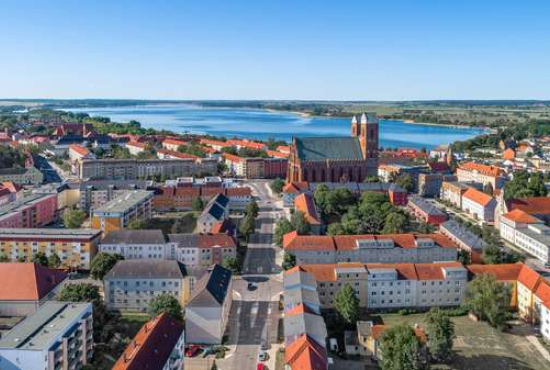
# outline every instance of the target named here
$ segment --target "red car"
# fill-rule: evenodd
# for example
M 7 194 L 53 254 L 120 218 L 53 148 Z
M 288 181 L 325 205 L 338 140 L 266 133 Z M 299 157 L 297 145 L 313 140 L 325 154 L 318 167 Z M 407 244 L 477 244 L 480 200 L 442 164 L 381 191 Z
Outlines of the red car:
M 260 362 L 260 363 L 257 364 L 257 370 L 264 370 L 264 364 Z
M 194 357 L 199 354 L 200 350 L 201 352 L 201 347 L 197 345 L 193 345 L 189 347 L 185 353 L 186 357 Z

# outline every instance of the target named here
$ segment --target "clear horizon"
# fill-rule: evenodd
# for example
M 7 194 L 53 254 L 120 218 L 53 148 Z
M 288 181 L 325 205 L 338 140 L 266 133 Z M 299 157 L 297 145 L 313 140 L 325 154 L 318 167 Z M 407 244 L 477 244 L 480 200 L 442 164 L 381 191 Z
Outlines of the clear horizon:
M 0 99 L 115 99 L 164 100 L 305 100 L 394 102 L 440 100 L 550 100 L 550 47 L 550 30 L 547 25 L 550 3 L 538 1 L 407 1 L 326 1 L 321 3 L 303 0 L 271 2 L 241 1 L 162 2 L 136 1 L 57 1 L 49 4 L 38 0 L 23 0 L 2 4 L 3 20 L 0 24 L 0 44 L 3 54 L 0 64 Z

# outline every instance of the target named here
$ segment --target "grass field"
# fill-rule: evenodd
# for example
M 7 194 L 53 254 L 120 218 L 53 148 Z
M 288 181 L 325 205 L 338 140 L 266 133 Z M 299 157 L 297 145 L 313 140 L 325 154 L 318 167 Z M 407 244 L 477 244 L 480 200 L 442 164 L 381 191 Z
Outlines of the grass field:
M 527 325 L 516 326 L 509 332 L 504 333 L 497 330 L 484 323 L 477 323 L 472 321 L 466 316 L 451 318 L 455 324 L 456 338 L 454 342 L 455 356 L 452 364 L 432 366 L 432 369 L 445 370 L 509 370 L 530 369 L 535 370 L 550 369 L 550 362 L 546 361 L 534 346 L 527 341 L 525 335 L 533 333 L 533 328 Z M 424 325 L 424 314 L 407 315 L 388 314 L 380 316 L 383 322 L 390 325 L 405 321 L 412 325 L 416 324 Z

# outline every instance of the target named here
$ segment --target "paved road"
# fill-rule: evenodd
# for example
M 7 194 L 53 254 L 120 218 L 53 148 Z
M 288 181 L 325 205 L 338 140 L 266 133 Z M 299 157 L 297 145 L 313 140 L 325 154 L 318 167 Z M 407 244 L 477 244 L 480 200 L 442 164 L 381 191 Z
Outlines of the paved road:
M 235 280 L 233 286 L 234 299 L 227 328 L 228 346 L 236 346 L 235 352 L 227 359 L 220 362 L 220 367 L 224 370 L 254 370 L 256 366 L 261 343 L 265 343 L 271 348 L 277 341 L 278 322 L 280 317 L 279 306 L 279 296 L 282 291 L 281 267 L 277 265 L 278 248 L 272 244 L 274 226 L 283 211 L 275 206 L 276 199 L 272 198 L 269 192 L 267 182 L 252 182 L 246 184 L 253 188 L 253 194 L 257 199 L 260 210 L 255 233 L 251 237 L 243 265 L 243 279 Z M 256 287 L 252 290 L 248 290 L 249 281 Z

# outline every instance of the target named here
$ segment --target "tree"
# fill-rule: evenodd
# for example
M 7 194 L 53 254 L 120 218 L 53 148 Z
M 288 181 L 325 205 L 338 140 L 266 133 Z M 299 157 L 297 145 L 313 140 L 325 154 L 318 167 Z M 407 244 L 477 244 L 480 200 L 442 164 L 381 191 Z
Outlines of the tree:
M 355 325 L 359 317 L 360 311 L 359 300 L 356 296 L 354 291 L 351 285 L 348 283 L 338 291 L 335 297 L 334 302 L 334 307 L 337 314 L 339 318 L 345 326 L 350 326 Z
M 278 178 L 277 178 L 270 183 L 270 187 L 272 191 L 276 194 L 280 194 L 282 191 L 285 184 L 285 183 L 282 179 Z
M 285 218 L 281 218 L 277 223 L 275 228 L 274 235 L 275 242 L 278 246 L 282 246 L 283 243 L 283 239 L 284 235 L 290 232 L 294 231 L 294 227 L 290 221 L 289 221 Z
M 402 213 L 396 212 L 391 212 L 386 216 L 384 226 L 382 230 L 382 234 L 394 234 L 403 233 L 407 224 L 407 218 Z
M 399 324 L 384 331 L 380 340 L 381 359 L 382 357 L 381 366 L 382 370 L 421 370 L 429 368 L 425 347 L 420 338 L 418 338 L 413 327 L 407 324 Z
M 223 260 L 222 265 L 222 267 L 226 268 L 226 269 L 231 271 L 234 274 L 238 274 L 240 271 L 240 265 L 238 259 L 234 257 L 227 257 Z
M 311 227 L 309 223 L 307 221 L 303 212 L 299 211 L 295 211 L 291 216 L 291 221 L 290 221 L 294 229 L 297 231 L 298 235 L 306 235 L 310 233 Z
M 509 286 L 497 281 L 494 275 L 487 274 L 483 274 L 475 277 L 467 286 L 465 299 L 466 305 L 470 311 L 482 320 L 487 322 L 499 329 L 503 329 L 507 317 L 511 299 L 511 292 Z
M 404 173 L 406 174 L 402 174 L 397 177 L 395 183 L 402 188 L 408 192 L 412 192 L 413 191 L 415 186 L 414 181 L 410 174 Z
M 32 262 L 46 267 L 48 266 L 48 259 L 45 253 L 41 252 L 37 252 L 34 256 L 33 255 Z
M 239 227 L 239 231 L 242 236 L 248 241 L 249 238 L 252 233 L 254 233 L 255 229 L 255 218 L 247 214 L 244 218 Z
M 66 228 L 79 228 L 87 217 L 87 213 L 82 210 L 76 209 L 66 211 L 63 215 L 63 222 Z
M 467 265 L 471 263 L 471 259 L 470 254 L 468 251 L 461 249 L 458 252 L 458 261 L 464 265 Z
M 127 229 L 134 230 L 138 230 L 145 229 L 147 228 L 147 224 L 145 220 L 135 218 L 128 223 Z
M 61 264 L 61 260 L 59 256 L 55 253 L 52 253 L 48 258 L 48 267 L 53 268 L 58 268 Z
M 251 201 L 251 202 L 247 204 L 244 211 L 246 215 L 250 215 L 251 217 L 256 218 L 258 215 L 259 211 L 259 207 L 256 201 L 254 200 Z
M 284 270 L 288 270 L 296 266 L 296 259 L 295 255 L 291 253 L 285 252 L 283 260 L 282 267 Z
M 438 362 L 445 362 L 451 359 L 452 356 L 453 340 L 455 332 L 454 328 L 454 324 L 446 313 L 437 307 L 432 307 L 426 317 L 428 337 L 428 343 L 431 356 Z
M 125 259 L 119 254 L 113 254 L 101 252 L 96 255 L 91 264 L 91 268 L 90 272 L 92 277 L 97 280 L 102 280 L 105 276 L 114 266 L 118 261 Z
M 199 197 L 197 197 L 193 199 L 192 204 L 192 210 L 195 212 L 201 212 L 204 208 L 204 204 L 203 200 Z
M 100 300 L 99 288 L 96 286 L 89 283 L 78 283 L 76 284 L 69 284 L 64 287 L 61 291 L 59 295 L 59 300 L 63 301 L 74 302 L 92 302 Z
M 0 258 L 0 263 L 9 262 L 10 262 L 10 260 L 8 256 L 6 255 L 1 255 Z
M 157 296 L 150 301 L 149 306 L 149 312 L 155 316 L 159 315 L 163 313 L 167 313 L 175 319 L 179 321 L 183 321 L 182 308 L 178 300 L 171 295 L 166 293 L 164 293 Z

